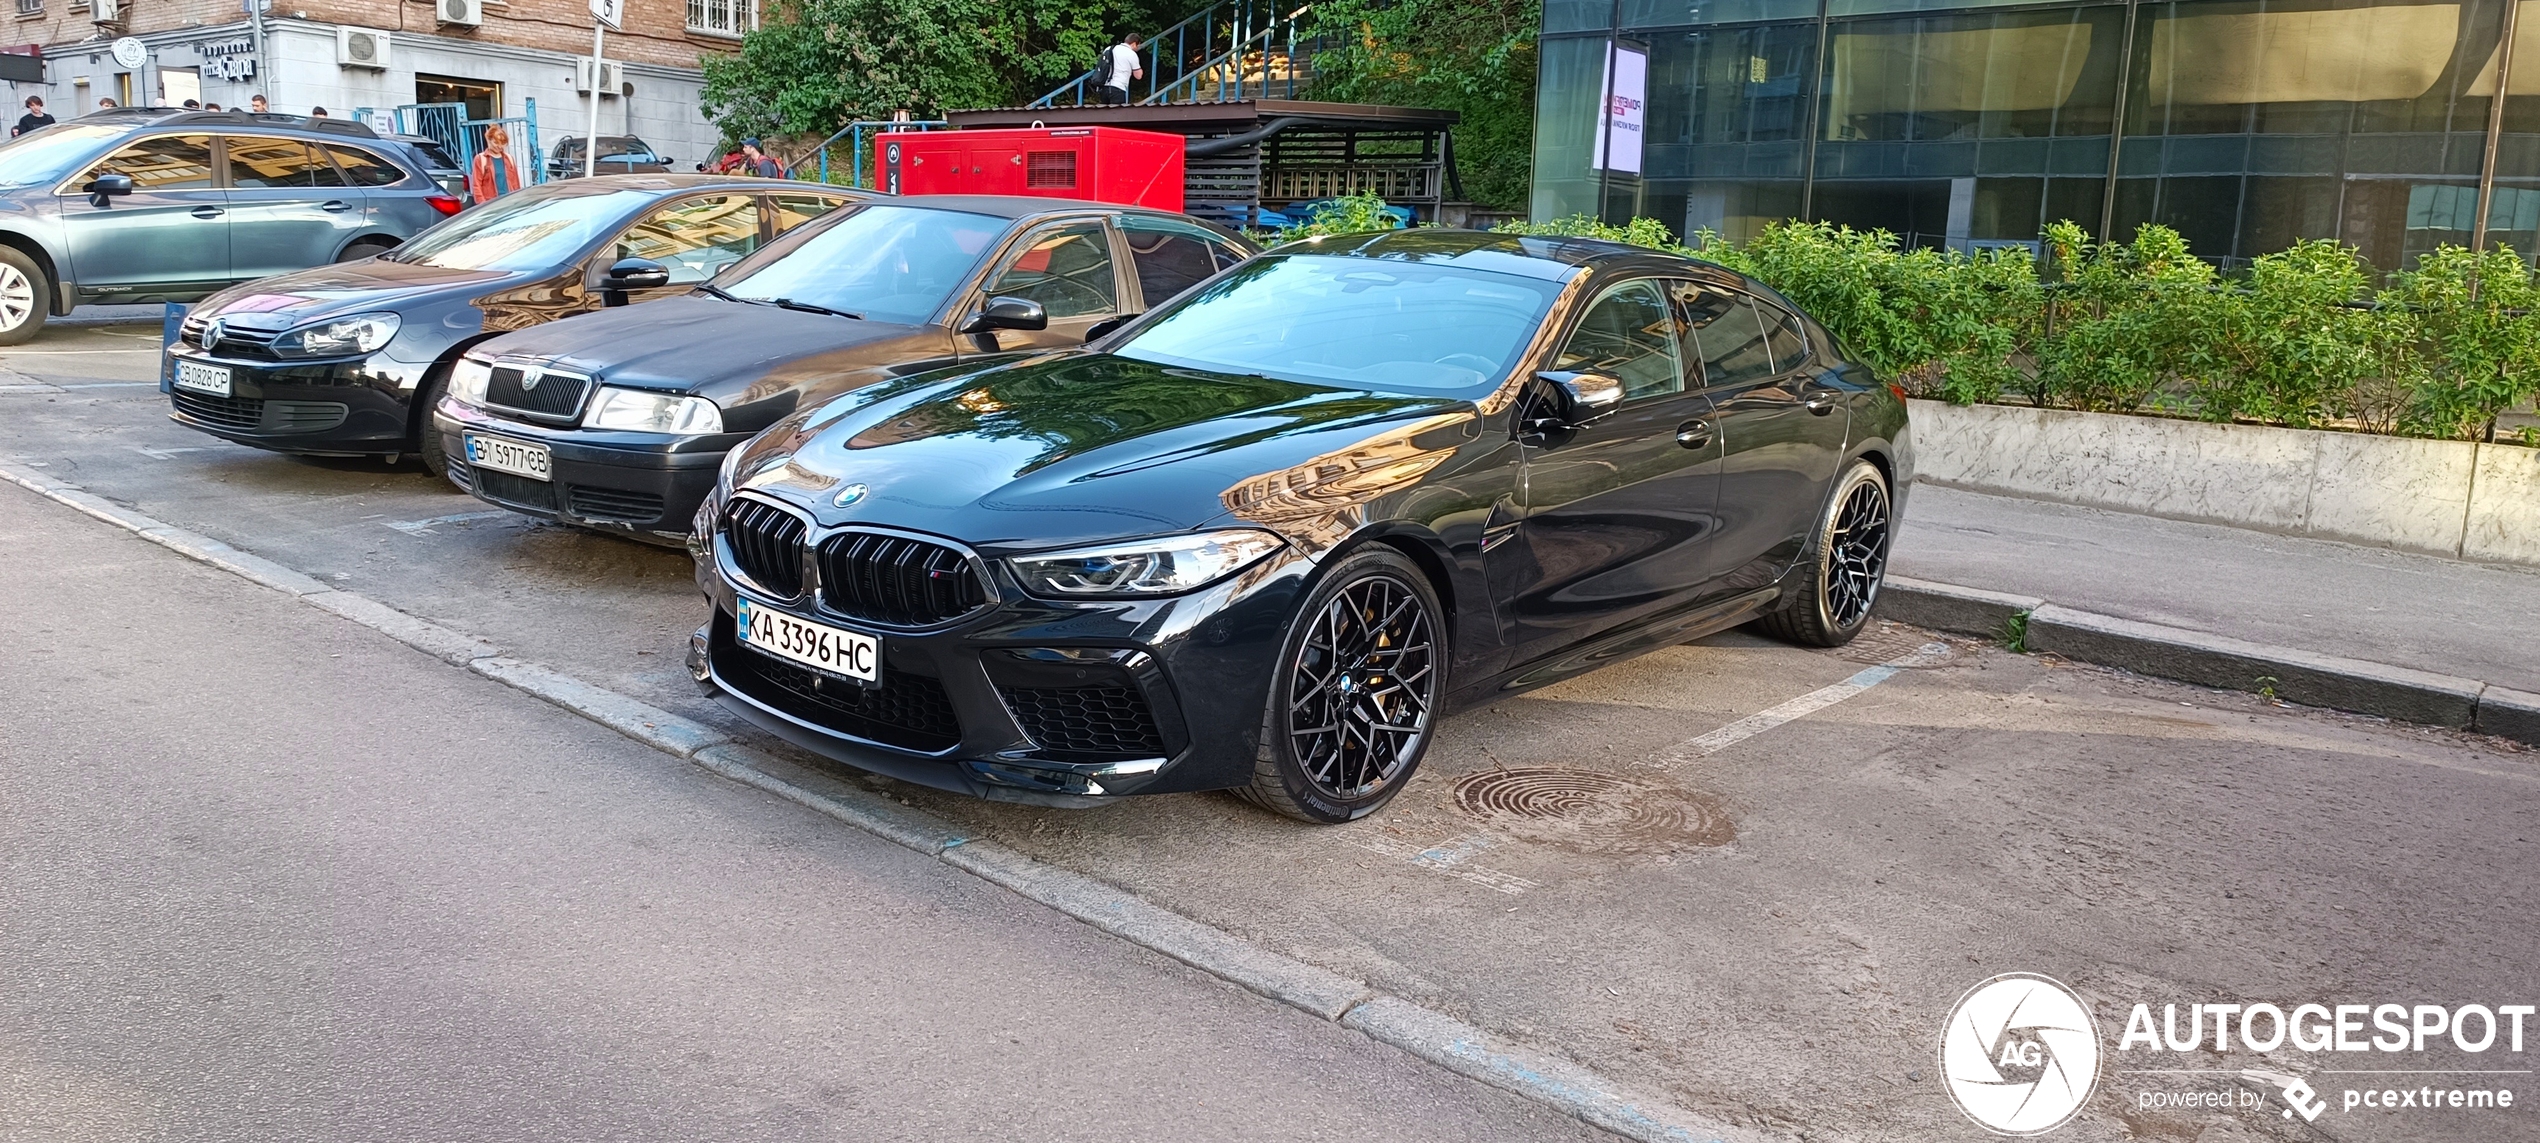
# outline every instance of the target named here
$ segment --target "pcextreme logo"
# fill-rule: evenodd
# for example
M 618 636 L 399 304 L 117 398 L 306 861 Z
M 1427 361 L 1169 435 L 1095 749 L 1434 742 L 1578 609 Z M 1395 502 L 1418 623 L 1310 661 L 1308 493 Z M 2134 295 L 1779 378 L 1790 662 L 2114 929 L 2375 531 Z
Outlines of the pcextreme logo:
M 2100 1062 L 2099 1038 L 2089 1010 L 2069 988 L 2052 978 L 2030 973 L 2007 973 L 1970 988 L 1951 1011 L 1939 1045 L 1939 1073 L 1957 1107 L 1981 1127 L 2001 1135 L 2034 1136 L 2056 1129 L 2077 1113 L 2096 1088 Z

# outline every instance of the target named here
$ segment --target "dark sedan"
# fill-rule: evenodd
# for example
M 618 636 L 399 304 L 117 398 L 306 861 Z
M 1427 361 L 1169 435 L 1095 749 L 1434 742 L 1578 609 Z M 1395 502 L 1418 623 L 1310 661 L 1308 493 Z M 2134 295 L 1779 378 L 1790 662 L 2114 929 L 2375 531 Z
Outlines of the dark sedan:
M 1718 266 L 1614 244 L 1421 229 L 1291 244 L 1249 261 L 1078 351 L 877 384 L 779 422 L 734 453 L 702 513 L 697 572 L 713 617 L 691 640 L 691 672 L 753 723 L 827 756 L 926 785 L 1009 800 L 1072 805 L 1111 795 L 1230 788 L 1303 821 L 1342 822 L 1367 814 L 1403 788 L 1444 712 L 1742 623 L 1818 647 L 1848 642 L 1868 621 L 1911 466 L 1904 400 L 1783 298 Z
M 683 545 L 726 452 L 786 415 L 875 382 L 1002 355 L 1080 345 L 1092 331 L 1171 297 L 1254 252 L 1250 244 L 1184 216 L 1101 204 L 1019 197 L 930 196 L 871 200 L 786 237 L 687 296 L 575 319 L 490 341 L 468 353 L 436 415 L 453 481 L 500 507 L 661 544 Z
M 462 350 L 488 337 L 596 309 L 687 290 L 779 234 L 856 198 L 852 192 L 726 176 L 609 176 L 525 190 L 456 216 L 379 257 L 260 279 L 213 295 L 188 313 L 161 373 L 177 421 L 222 438 L 301 455 L 419 455 L 436 474 L 444 471 L 438 437 L 427 432 L 428 411 Z M 629 258 L 643 260 L 661 273 L 641 280 L 611 279 L 610 270 Z

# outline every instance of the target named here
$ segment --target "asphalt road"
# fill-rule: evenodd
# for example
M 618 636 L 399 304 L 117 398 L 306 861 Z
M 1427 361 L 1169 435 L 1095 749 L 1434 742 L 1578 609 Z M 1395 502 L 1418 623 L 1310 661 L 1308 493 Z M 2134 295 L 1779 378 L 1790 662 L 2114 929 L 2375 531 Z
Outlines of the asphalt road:
M 1984 1139 L 1951 1105 L 1933 1076 L 1936 1038 L 1958 995 L 1996 972 L 2045 972 L 2071 983 L 2115 1029 L 2135 1002 L 2532 1003 L 2540 767 L 2531 751 L 2491 740 L 2308 710 L 2078 666 L 1884 625 L 1840 653 L 1801 651 L 1732 632 L 1450 719 L 1417 782 L 1379 818 L 1343 829 L 1308 830 L 1214 795 L 1140 800 L 1089 812 L 984 804 L 870 780 L 968 829 L 1300 958 L 1559 1054 L 1723 1120 L 1828 1139 Z M 0 395 L 0 464 L 29 467 L 644 700 L 730 728 L 679 672 L 680 640 L 702 617 L 683 556 L 497 514 L 403 465 L 290 459 L 224 445 L 169 423 L 148 378 L 156 326 L 62 330 L 0 360 L 40 383 Z M 827 879 L 900 868 L 901 856 L 804 814 L 793 835 L 847 857 L 778 869 L 752 863 L 697 810 L 638 829 L 623 822 L 699 781 L 600 734 L 609 763 L 560 766 L 589 783 L 542 807 L 541 829 L 574 838 L 616 828 L 687 856 L 701 881 L 726 861 L 750 893 L 728 912 L 643 916 L 621 895 L 566 909 L 522 890 L 488 894 L 465 914 L 508 933 L 597 932 L 644 919 L 657 942 L 712 941 L 765 924 L 788 892 L 823 899 Z M 2062 1139 L 2540 1140 L 2540 1084 L 2511 1112 L 2469 1118 L 2340 1113 L 2311 1126 L 2243 1112 L 2146 1110 L 2138 1100 L 2173 1083 L 2119 1064 Z M 467 761 L 346 770 L 459 814 L 463 782 L 431 783 L 444 771 L 489 783 L 525 764 L 493 727 L 518 696 L 464 679 L 464 700 L 365 687 L 363 702 L 328 707 L 320 725 L 350 742 L 467 742 Z M 627 992 L 559 1012 L 519 1007 L 513 1027 L 562 1051 L 635 1033 L 671 1038 L 782 1016 L 776 992 L 737 1005 L 693 1007 Z M 354 862 L 361 902 L 444 901 L 452 867 L 507 870 L 475 829 L 452 828 L 444 845 Z M 287 733 L 256 702 L 168 719 L 194 751 L 245 749 Z M 174 698 L 135 702 L 101 671 L 142 672 L 139 659 L 46 675 L 57 694 L 155 723 Z M 2205 1073 L 2266 1066 L 2341 1091 L 2333 1059 L 2233 1051 L 2193 1058 Z M 401 963 L 421 980 L 459 977 L 506 958 L 437 945 Z M 1755 720 L 1887 661 L 1900 668 L 1803 717 Z M 957 881 L 894 900 L 928 924 L 983 890 Z M 275 911 L 311 939 L 353 940 L 371 924 Z M 167 949 L 200 954 L 255 937 L 208 922 Z M 900 961 L 880 961 L 871 996 L 928 995 Z M 2529 1056 L 2468 1059 L 2433 1052 L 2417 1065 L 2530 1068 Z M 904 1070 L 862 1087 L 882 1106 L 922 1079 Z M 912 1023 L 872 1033 L 887 1055 L 927 1041 Z M 377 1006 L 415 1020 L 433 998 L 380 991 Z M 1465 1087 L 1501 1133 L 1538 1130 Z M 57 609 L 13 578 L 9 602 L 24 616 Z M 1067 1126 L 1020 1120 L 1008 1137 L 1065 1137 Z M 1250 1136 L 1195 1120 L 1160 1137 Z M 76 976 L 59 985 L 95 1003 L 115 989 Z M 299 656 L 315 685 L 354 668 Z M 1107 1093 L 1131 1090 L 1108 1066 L 1087 1070 Z M 716 805 L 759 805 L 757 794 L 718 790 Z M 185 610 L 226 608 L 197 591 Z
M 10 704 L 0 750 L 0 1139 L 47 1143 L 93 1140 L 735 1139 L 1530 1139 L 1596 1137 L 1583 1126 L 1113 939 L 935 862 L 672 760 L 558 709 L 10 488 L 0 500 L 0 629 L 10 633 L 0 679 Z

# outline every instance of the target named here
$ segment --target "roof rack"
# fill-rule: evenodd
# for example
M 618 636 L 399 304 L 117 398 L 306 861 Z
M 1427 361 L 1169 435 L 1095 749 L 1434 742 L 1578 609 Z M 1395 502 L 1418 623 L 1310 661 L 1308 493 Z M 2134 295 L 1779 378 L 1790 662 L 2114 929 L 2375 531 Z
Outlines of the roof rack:
M 273 113 L 260 114 L 241 110 L 204 111 L 179 108 L 148 107 L 129 109 L 136 112 L 161 116 L 152 121 L 158 125 L 203 125 L 288 127 L 366 139 L 379 138 L 377 132 L 364 122 L 349 118 L 321 118 Z

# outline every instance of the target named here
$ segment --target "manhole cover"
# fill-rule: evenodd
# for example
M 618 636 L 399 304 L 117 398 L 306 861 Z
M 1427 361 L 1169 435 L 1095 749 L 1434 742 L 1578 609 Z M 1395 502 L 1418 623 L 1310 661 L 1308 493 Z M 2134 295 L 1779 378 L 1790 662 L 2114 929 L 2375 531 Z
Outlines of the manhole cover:
M 1643 783 L 1598 771 L 1561 768 L 1524 768 L 1478 772 L 1460 779 L 1453 787 L 1458 806 L 1511 835 L 1574 849 L 1620 853 L 1662 852 L 1685 847 L 1716 847 L 1735 840 L 1735 825 L 1721 800 L 1711 795 Z

